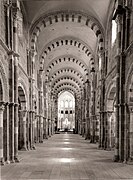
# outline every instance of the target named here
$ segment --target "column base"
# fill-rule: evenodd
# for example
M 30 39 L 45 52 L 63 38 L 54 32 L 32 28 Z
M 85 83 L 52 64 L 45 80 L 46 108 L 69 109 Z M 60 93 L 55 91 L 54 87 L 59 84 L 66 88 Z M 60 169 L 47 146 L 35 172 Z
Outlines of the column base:
M 42 140 L 40 141 L 39 142 L 39 143 L 43 143 L 43 140 Z
M 27 148 L 28 152 L 30 150 L 30 146 L 28 144 Z
M 109 147 L 106 148 L 107 151 L 111 151 L 111 148 Z
M 133 165 L 133 158 L 131 157 L 125 162 L 128 164 Z
M 95 144 L 96 142 L 95 137 L 91 137 L 90 139 L 90 143 L 91 143 Z
M 127 164 L 127 160 L 124 160 L 123 163 L 126 164 Z
M 127 160 L 130 162 L 133 162 L 133 157 L 131 157 Z
M 45 135 L 44 134 L 43 139 L 48 139 L 48 137 L 49 136 Z
M 14 158 L 16 163 L 19 163 L 21 161 L 17 158 L 19 157 L 16 157 Z
M 119 155 L 114 155 L 113 161 L 115 162 L 119 162 Z
M 10 164 L 10 161 L 8 160 L 6 160 L 6 164 Z
M 98 148 L 99 150 L 103 150 L 104 149 L 99 143 Z
M 21 150 L 22 151 L 27 151 L 27 148 L 26 147 L 22 147 Z
M 31 145 L 33 146 L 29 149 L 33 150 L 37 150 L 36 149 L 35 145 Z
M 122 163 L 125 161 L 120 159 L 120 160 L 117 162 Z
M 4 158 L 1 158 L 1 166 L 4 166 L 5 165 Z
M 16 160 L 12 159 L 11 158 L 10 163 L 15 163 L 15 161 Z

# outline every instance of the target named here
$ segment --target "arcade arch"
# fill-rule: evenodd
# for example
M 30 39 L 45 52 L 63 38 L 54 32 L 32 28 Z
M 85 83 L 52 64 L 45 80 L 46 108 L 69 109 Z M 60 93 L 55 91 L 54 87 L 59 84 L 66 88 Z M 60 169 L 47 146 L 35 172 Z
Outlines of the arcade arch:
M 115 106 L 116 86 L 115 88 L 114 84 L 112 84 L 108 93 L 107 98 L 107 112 L 106 117 L 107 115 L 106 126 L 106 134 L 107 142 L 108 142 L 107 144 L 107 148 L 111 149 L 114 148 L 115 144 L 115 125 L 116 121 L 115 114 Z

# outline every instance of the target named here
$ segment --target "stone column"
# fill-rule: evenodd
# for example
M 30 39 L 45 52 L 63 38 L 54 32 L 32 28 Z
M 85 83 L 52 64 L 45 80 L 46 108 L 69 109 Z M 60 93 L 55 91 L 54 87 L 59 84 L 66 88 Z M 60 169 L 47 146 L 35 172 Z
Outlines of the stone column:
M 49 137 L 51 137 L 51 108 L 50 97 L 48 93 L 48 112 L 47 110 L 48 114 L 48 127 Z
M 128 156 L 128 151 L 126 157 L 127 158 L 129 156 L 129 160 L 132 161 L 133 161 L 133 106 L 130 106 L 129 109 L 129 114 L 130 112 L 129 119 L 130 117 L 129 124 L 130 122 L 129 127 L 129 133 L 128 131 L 129 135 L 128 139 L 129 137 L 129 147 L 128 147 L 130 150 L 130 152 Z
M 55 97 L 55 115 L 56 115 L 55 119 L 57 127 L 57 131 L 58 129 L 58 99 L 59 98 Z
M 29 130 L 29 111 L 27 111 L 26 125 L 26 130 L 27 128 L 26 132 L 27 130 L 27 141 L 26 146 L 27 144 L 27 150 L 30 150 L 30 143 Z
M 91 118 L 92 130 L 91 139 L 91 143 L 94 143 L 96 139 L 95 137 L 96 125 L 95 126 L 96 122 L 95 107 L 95 70 L 93 67 L 91 70 L 92 81 L 91 86 Z
M 43 143 L 43 117 L 41 116 L 39 116 L 39 143 Z
M 39 134 L 40 132 L 39 127 L 40 129 L 39 122 L 39 116 L 37 116 L 37 142 L 39 142 Z
M 53 123 L 54 119 L 53 121 L 54 117 L 53 119 L 54 114 L 53 109 L 54 111 L 53 106 L 53 95 L 51 93 L 51 135 L 53 135 L 53 127 L 54 129 L 53 125 L 54 125 Z
M 46 131 L 46 139 L 48 139 L 48 119 L 46 117 L 45 122 L 46 120 L 46 127 L 45 125 Z
M 31 151 L 33 146 L 32 132 L 32 111 L 29 111 L 29 135 L 30 147 Z
M 85 139 L 90 139 L 90 122 L 89 109 L 90 107 L 89 106 L 90 100 L 89 102 L 90 90 L 90 83 L 88 78 L 85 83 L 86 95 L 85 97 L 86 101 L 86 135 Z
M 51 119 L 48 120 L 49 128 L 49 137 L 51 137 Z
M 46 137 L 46 119 L 47 118 L 43 117 L 43 139 L 47 138 Z
M 38 117 L 36 113 L 35 115 L 35 119 L 34 126 L 34 130 L 35 142 L 36 144 L 38 141 L 38 131 L 37 133 L 38 129 L 37 121 Z
M 105 52 L 103 51 L 99 51 L 99 60 L 101 60 L 101 66 L 99 70 L 100 70 L 100 76 L 101 74 L 100 83 L 100 137 L 99 146 L 102 150 L 104 148 L 105 134 L 105 129 L 104 124 L 105 126 L 104 119 L 104 112 L 105 114 L 104 110 L 104 106 L 105 92 L 105 78 L 104 80 L 105 76 Z
M 0 103 L 0 157 L 1 165 L 4 165 L 5 164 L 4 160 L 3 147 L 3 117 L 4 105 L 1 101 Z
M 108 149 L 109 139 L 108 125 L 108 112 L 104 112 L 104 132 L 105 130 L 104 137 L 105 135 L 104 142 L 104 149 Z
M 15 61 L 14 72 L 14 100 L 15 104 L 14 109 L 14 156 L 15 162 L 19 162 L 18 155 L 18 61 L 17 57 L 15 57 Z
M 42 138 L 47 139 L 48 138 L 47 125 L 47 117 L 48 119 L 47 113 L 48 115 L 47 108 L 47 92 L 46 94 L 47 86 L 47 82 L 45 82 L 45 86 L 43 86 L 43 90 L 44 94 L 43 93 L 44 98 L 43 96 L 44 100 L 44 123 L 43 127 L 44 133 L 44 137 Z
M 77 113 L 78 111 L 77 98 L 75 94 L 75 132 L 77 135 L 78 129 L 78 124 L 77 121 L 78 123 Z
M 83 135 L 83 117 L 82 112 L 83 114 L 82 109 L 83 100 L 82 97 L 82 91 L 81 93 L 81 99 L 80 103 L 81 111 L 81 134 L 79 135 Z
M 35 144 L 35 112 L 32 112 L 32 149 L 35 150 L 36 149 Z
M 47 119 L 48 129 L 48 135 L 50 138 L 50 121 L 51 120 Z
M 115 150 L 114 161 L 119 161 L 120 157 L 120 154 L 119 149 L 120 151 L 119 142 L 119 126 L 120 126 L 119 122 L 120 124 L 119 119 L 119 106 L 120 102 L 119 98 L 120 96 L 119 92 L 120 88 L 120 61 L 121 45 L 121 35 L 122 31 L 121 33 L 122 27 L 122 15 L 120 15 L 118 14 L 116 19 L 117 25 L 117 48 L 116 63 L 117 61 L 116 70 L 116 106 L 115 104 L 116 110 L 116 130 L 115 145 Z
M 9 109 L 9 146 L 10 162 L 12 163 L 16 162 L 14 160 L 14 104 L 15 106 L 14 101 L 14 59 L 13 54 L 10 54 L 9 59 L 9 102 L 10 100 Z
M 34 122 L 35 120 L 34 125 L 34 133 L 35 139 L 35 143 L 37 143 L 37 117 L 35 113 L 35 118 Z
M 23 111 L 20 111 L 22 119 L 23 125 L 23 132 L 22 130 L 23 134 L 23 145 L 21 150 L 26 151 L 27 150 L 27 146 L 26 141 L 27 141 L 26 132 L 26 123 L 27 115 L 27 111 L 25 110 L 21 110 Z
M 18 59 L 19 57 L 17 53 L 18 53 L 18 43 L 17 26 L 18 11 L 18 7 L 14 7 L 16 8 L 13 8 L 13 42 L 14 58 L 14 104 L 15 102 L 14 111 L 14 156 L 15 162 L 19 162 L 18 157 Z
M 54 134 L 54 120 L 52 118 L 52 132 L 51 133 L 53 137 Z
M 44 112 L 43 114 L 44 110 L 44 106 L 43 95 L 43 69 L 42 67 L 39 71 L 39 142 L 42 143 L 43 143 L 43 118 Z
M 43 119 L 42 121 L 43 118 L 40 114 L 38 117 L 38 132 L 39 138 L 38 136 L 39 140 L 39 143 L 43 143 L 43 134 L 42 125 Z
M 4 157 L 7 164 L 10 164 L 9 157 L 9 103 L 7 103 L 5 104 L 4 117 L 4 127 L 3 131 L 4 129 L 4 135 L 3 133 L 4 137 Z
M 85 123 L 86 125 L 85 118 L 85 92 L 84 90 L 82 97 L 82 135 L 84 138 L 85 134 Z M 75 113 L 76 113 L 76 112 L 75 111 Z M 76 117 L 76 114 L 75 115 Z
M 30 66 L 29 76 L 30 74 L 29 80 L 30 86 L 28 87 L 30 87 L 29 91 L 29 95 L 30 109 L 29 113 L 30 129 L 30 146 L 31 150 L 34 149 L 35 149 L 34 138 L 34 127 L 35 111 L 35 104 L 36 100 L 35 91 L 35 61 L 36 51 L 33 50 L 29 52 L 29 59 L 30 63 L 29 68 Z
M 120 61 L 120 87 L 119 92 L 120 90 L 119 97 L 120 101 L 119 112 L 119 155 L 120 153 L 119 158 L 120 162 L 121 162 L 125 161 L 126 163 L 126 159 L 124 159 L 125 153 L 126 152 L 124 148 L 125 138 L 124 140 L 125 136 L 124 138 L 125 134 L 125 110 L 126 106 L 125 101 L 125 62 L 126 58 L 125 60 L 125 55 L 121 54 Z M 122 38 L 121 42 L 123 40 Z

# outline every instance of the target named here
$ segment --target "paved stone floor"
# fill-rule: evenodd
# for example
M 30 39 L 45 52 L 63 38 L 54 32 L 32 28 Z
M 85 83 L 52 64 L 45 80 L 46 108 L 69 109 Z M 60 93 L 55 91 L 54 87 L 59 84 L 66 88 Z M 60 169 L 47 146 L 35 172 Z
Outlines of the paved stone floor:
M 7 165 L 1 167 L 1 180 L 28 180 L 32 179 L 37 180 L 47 180 L 51 179 L 56 180 L 121 180 L 133 180 L 133 165 L 129 165 L 120 163 L 116 163 L 112 162 L 113 152 L 105 151 L 97 149 L 97 145 L 91 144 L 83 139 L 81 136 L 72 134 L 57 134 L 45 141 L 44 143 L 36 145 L 36 150 L 23 152 L 19 152 L 19 155 L 22 160 L 18 163 Z

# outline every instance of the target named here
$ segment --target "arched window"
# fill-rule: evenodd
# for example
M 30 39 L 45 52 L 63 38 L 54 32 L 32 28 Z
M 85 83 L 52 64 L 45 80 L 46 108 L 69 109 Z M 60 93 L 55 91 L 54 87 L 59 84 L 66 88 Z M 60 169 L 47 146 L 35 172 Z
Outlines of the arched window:
M 68 108 L 68 101 L 65 101 L 65 108 Z
M 112 46 L 115 42 L 117 33 L 117 24 L 114 19 L 113 21 L 112 19 Z

